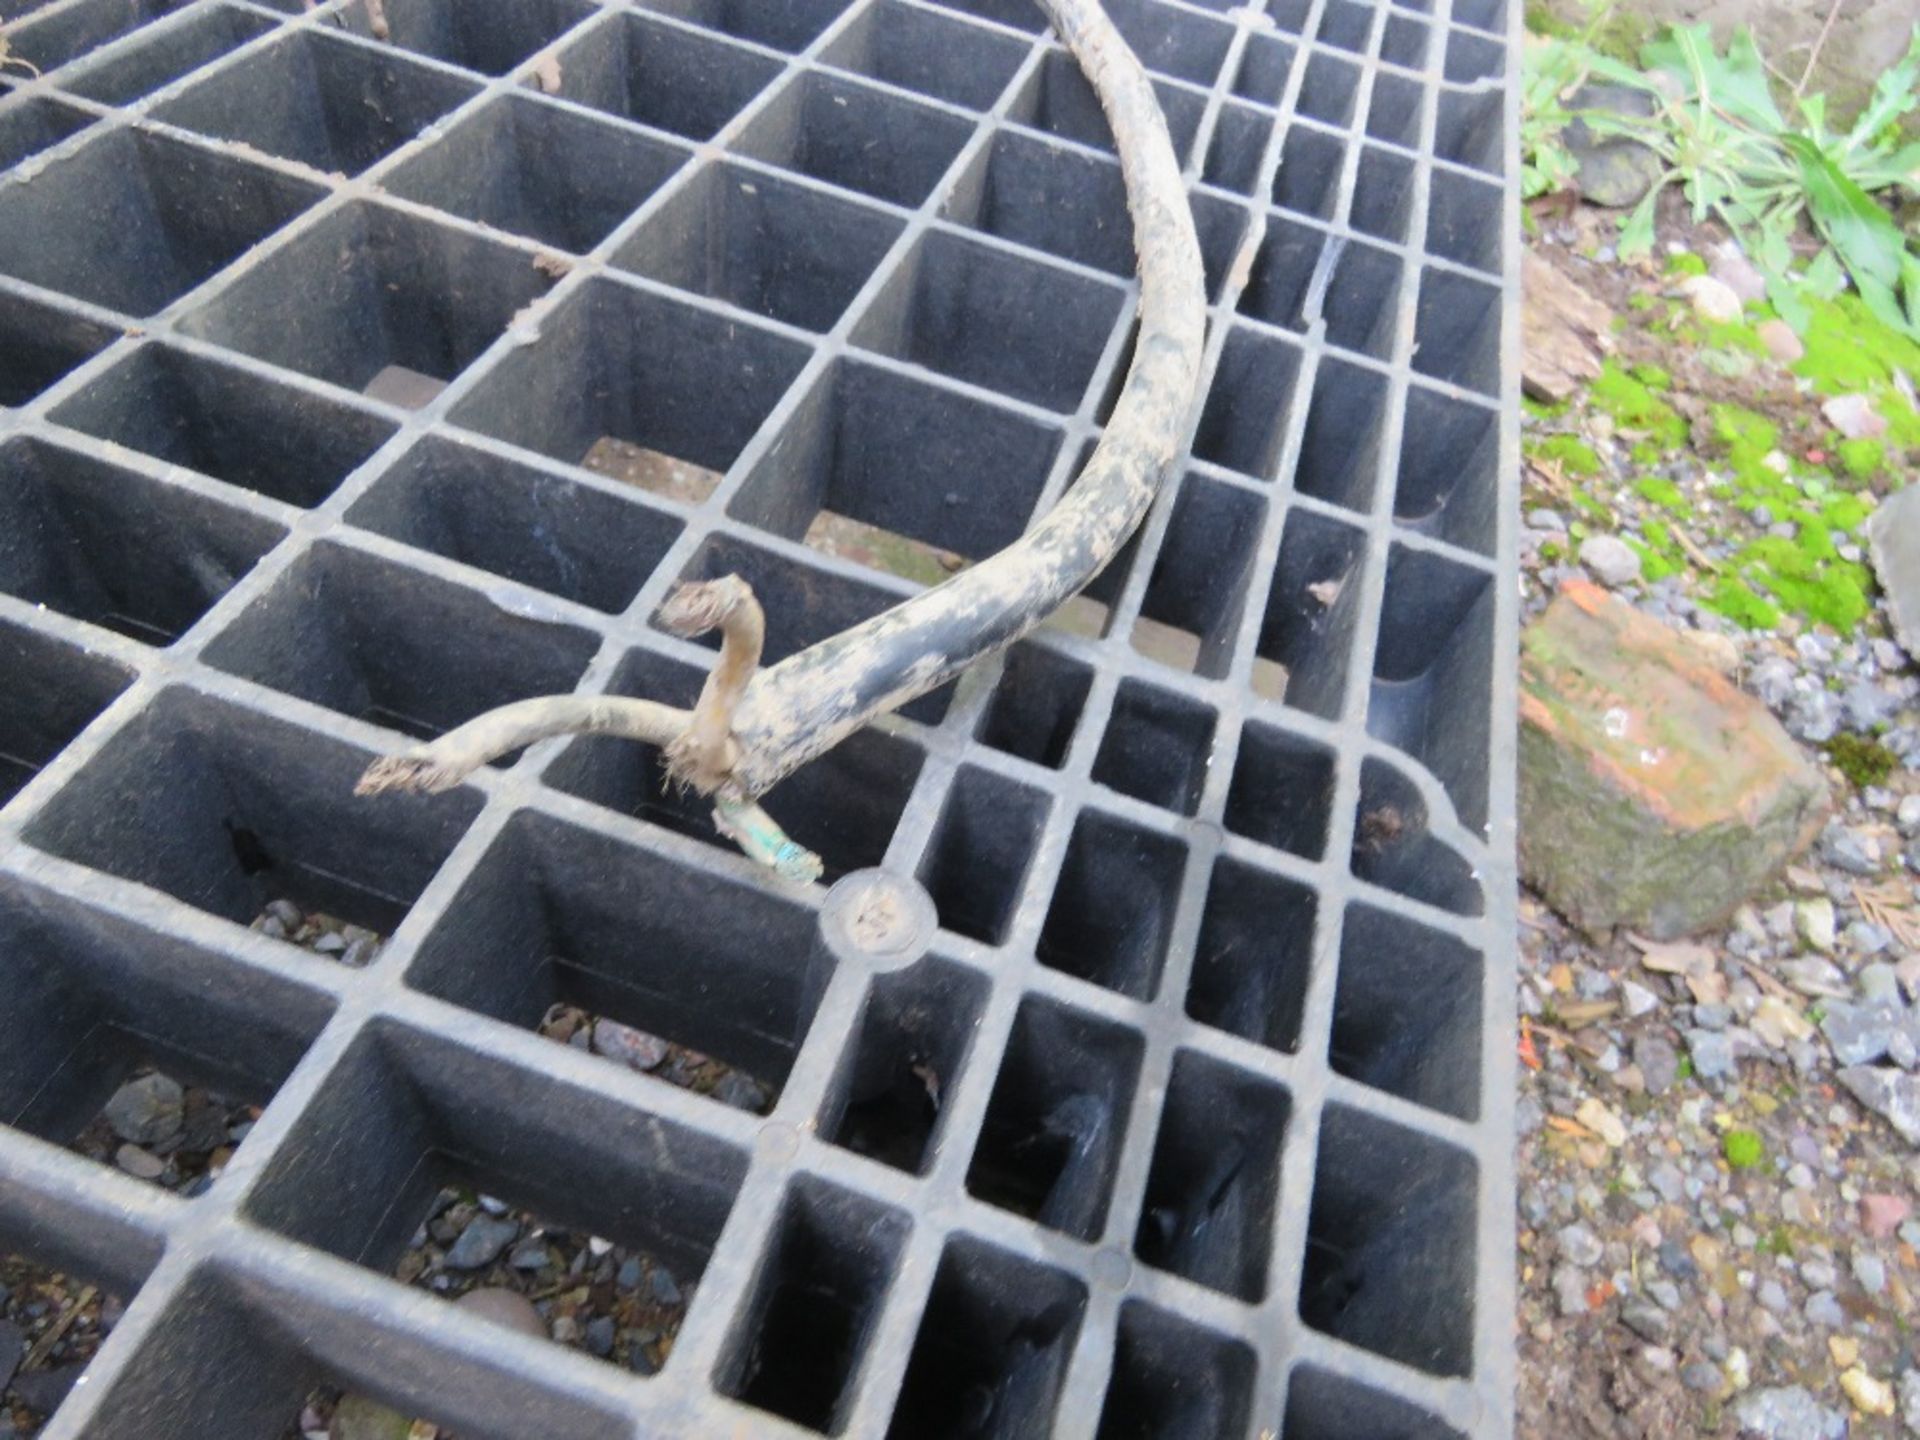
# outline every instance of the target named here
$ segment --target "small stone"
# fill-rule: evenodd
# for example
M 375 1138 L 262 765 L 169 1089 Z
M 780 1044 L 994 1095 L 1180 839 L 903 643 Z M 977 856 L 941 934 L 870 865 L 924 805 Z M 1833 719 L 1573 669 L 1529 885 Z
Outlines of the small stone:
M 1859 1342 L 1851 1336 L 1834 1335 L 1827 1338 L 1827 1348 L 1835 1366 L 1842 1370 L 1849 1368 L 1857 1363 L 1860 1349 Z
M 1791 1303 L 1785 1290 L 1778 1280 L 1769 1279 L 1762 1282 L 1756 1292 L 1756 1299 L 1763 1308 L 1774 1314 L 1785 1314 L 1791 1309 Z
M 327 1433 L 329 1440 L 408 1440 L 412 1430 L 411 1418 L 362 1395 L 349 1393 L 342 1396 L 336 1405 Z
M 1672 1336 L 1672 1318 L 1656 1305 L 1646 1300 L 1632 1300 L 1623 1305 L 1620 1316 L 1622 1323 L 1643 1339 L 1656 1345 L 1663 1344 Z
M 1906 795 L 1899 803 L 1896 813 L 1896 822 L 1901 835 L 1909 837 L 1920 835 L 1920 793 Z
M 1633 1061 L 1641 1071 L 1648 1094 L 1659 1095 L 1666 1093 L 1676 1082 L 1678 1077 L 1679 1057 L 1673 1045 L 1660 1035 L 1644 1034 L 1635 1038 L 1632 1049 Z
M 1822 953 L 1831 953 L 1834 949 L 1837 936 L 1835 910 L 1831 900 L 1821 896 L 1798 902 L 1795 908 L 1796 930 L 1803 941 L 1813 949 Z
M 1900 1196 L 1885 1194 L 1871 1193 L 1862 1196 L 1859 1202 L 1860 1223 L 1864 1234 L 1870 1239 L 1890 1239 L 1910 1212 L 1909 1202 Z
M 328 931 L 317 937 L 309 947 L 316 953 L 327 955 L 336 955 L 344 953 L 348 946 L 348 942 L 344 935 L 336 931 Z
M 1847 1429 L 1847 1418 L 1842 1412 L 1821 1405 L 1805 1387 L 1794 1386 L 1770 1388 L 1751 1392 L 1736 1402 L 1733 1413 L 1735 1420 L 1743 1429 L 1755 1432 L 1765 1440 L 1843 1440 Z
M 524 1271 L 538 1271 L 550 1264 L 551 1254 L 544 1240 L 537 1238 L 530 1238 L 517 1243 L 509 1253 L 508 1263 L 511 1268 Z
M 1831 1003 L 1821 1021 L 1821 1028 L 1840 1066 L 1864 1066 L 1889 1055 L 1903 1039 L 1910 1050 L 1920 1033 L 1920 1017 L 1902 1004 L 1857 1004 L 1836 1000 Z
M 1805 346 L 1786 322 L 1774 318 L 1762 321 L 1755 328 L 1756 333 L 1773 359 L 1782 364 L 1793 364 L 1805 355 Z
M 615 1320 L 610 1316 L 599 1316 L 588 1322 L 583 1333 L 583 1344 L 591 1354 L 603 1358 L 611 1355 L 615 1338 Z
M 478 1269 L 493 1264 L 519 1234 L 520 1224 L 513 1219 L 482 1214 L 473 1219 L 448 1251 L 444 1263 L 448 1268 L 460 1270 Z
M 1855 1250 L 1851 1258 L 1851 1269 L 1856 1280 L 1867 1294 L 1878 1297 L 1885 1290 L 1887 1282 L 1886 1264 L 1877 1255 L 1865 1250 Z
M 299 906 L 284 898 L 277 898 L 268 902 L 265 908 L 265 913 L 279 922 L 286 932 L 290 934 L 298 930 L 305 922 L 305 916 Z
M 149 1151 L 129 1142 L 120 1146 L 115 1153 L 115 1164 L 124 1172 L 138 1179 L 149 1181 L 158 1180 L 166 1171 L 166 1162 Z
M 670 1307 L 680 1305 L 683 1299 L 682 1293 L 670 1271 L 663 1266 L 655 1266 L 649 1277 L 649 1291 L 651 1299 L 657 1304 Z
M 1730 289 L 1743 304 L 1756 304 L 1766 299 L 1766 281 L 1759 269 L 1731 244 L 1716 246 L 1709 264 L 1709 275 Z
M 1696 1076 L 1704 1080 L 1723 1078 L 1735 1073 L 1737 1068 L 1732 1040 L 1728 1035 L 1699 1029 L 1687 1031 L 1689 1054 L 1693 1062 Z
M 1687 278 L 1677 288 L 1689 301 L 1696 314 L 1702 319 L 1715 324 L 1728 324 L 1738 322 L 1744 310 L 1739 295 L 1726 283 L 1709 275 L 1695 275 Z
M 1819 848 L 1820 855 L 1829 864 L 1848 873 L 1864 877 L 1875 877 L 1882 868 L 1877 846 L 1853 829 L 1837 825 L 1829 827 L 1822 837 Z
M 56 1367 L 15 1374 L 11 1392 L 15 1400 L 43 1416 L 51 1415 L 60 1406 L 79 1379 L 86 1367 L 83 1361 Z
M 1682 1382 L 1687 1388 L 1707 1395 L 1718 1395 L 1726 1386 L 1725 1378 L 1718 1367 L 1705 1360 L 1695 1360 L 1683 1366 L 1680 1373 Z
M 1620 991 L 1624 1011 L 1628 1018 L 1639 1018 L 1653 1011 L 1659 1004 L 1658 997 L 1650 990 L 1631 980 L 1622 979 Z
M 1596 1097 L 1589 1097 L 1576 1108 L 1574 1118 L 1596 1134 L 1611 1148 L 1619 1149 L 1625 1145 L 1629 1137 L 1627 1126 L 1617 1113 Z
M 1582 542 L 1578 559 L 1601 583 L 1616 589 L 1639 579 L 1642 566 L 1640 555 L 1623 541 L 1611 535 L 1595 535 Z
M 1901 1413 L 1906 1429 L 1911 1433 L 1920 1434 L 1920 1369 L 1910 1369 L 1902 1373 L 1900 1380 L 1900 1401 Z
M 594 1021 L 591 1034 L 591 1047 L 595 1053 L 617 1060 L 639 1071 L 651 1071 L 659 1067 L 668 1056 L 667 1042 L 649 1033 L 602 1018 Z
M 468 1291 L 454 1302 L 458 1308 L 505 1327 L 539 1339 L 548 1339 L 547 1327 L 531 1301 L 517 1291 L 498 1286 L 487 1286 Z
M 1838 1274 L 1833 1266 L 1819 1259 L 1809 1259 L 1800 1266 L 1801 1278 L 1809 1288 L 1816 1291 L 1832 1289 L 1837 1282 Z
M 1854 1407 L 1863 1414 L 1890 1417 L 1895 1413 L 1895 1395 L 1891 1386 L 1875 1378 L 1858 1365 L 1840 1374 L 1840 1387 Z
M 767 1095 L 757 1082 L 737 1071 L 730 1071 L 713 1087 L 712 1097 L 734 1108 L 756 1113 L 762 1112 L 767 1106 Z
M 1846 1314 L 1831 1291 L 1821 1290 L 1811 1295 L 1803 1308 L 1803 1315 L 1809 1323 L 1824 1329 L 1836 1329 L 1846 1325 Z
M 629 1257 L 621 1265 L 616 1276 L 616 1287 L 625 1290 L 632 1290 L 637 1288 L 642 1278 L 642 1267 L 638 1257 Z
M 1576 1266 L 1591 1267 L 1599 1264 L 1604 1255 L 1604 1246 L 1587 1225 L 1572 1224 L 1562 1228 L 1557 1235 L 1560 1253 L 1567 1261 Z
M 114 1134 L 120 1139 L 138 1145 L 155 1145 L 163 1143 L 179 1133 L 184 1123 L 184 1090 L 167 1075 L 152 1073 L 124 1083 L 107 1102 L 104 1115 Z
M 1588 1313 L 1589 1307 L 1587 1299 L 1588 1283 L 1586 1273 L 1572 1266 L 1563 1264 L 1554 1266 L 1550 1279 L 1560 1315 L 1569 1318 L 1583 1316 Z
M 1874 409 L 1872 398 L 1859 393 L 1830 398 L 1822 403 L 1821 412 L 1828 422 L 1847 439 L 1873 438 L 1886 433 L 1888 421 Z

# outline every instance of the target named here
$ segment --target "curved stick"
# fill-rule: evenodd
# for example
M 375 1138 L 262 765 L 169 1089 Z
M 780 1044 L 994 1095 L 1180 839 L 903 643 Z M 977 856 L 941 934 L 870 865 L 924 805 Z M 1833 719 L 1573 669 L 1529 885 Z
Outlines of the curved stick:
M 661 606 L 659 622 L 673 633 L 689 638 L 720 627 L 724 635 L 720 658 L 706 680 L 687 727 L 668 747 L 666 757 L 672 778 L 709 795 L 729 778 L 737 752 L 731 736 L 735 708 L 757 670 L 764 642 L 764 614 L 748 583 L 730 574 L 717 580 L 683 585 Z
M 1133 220 L 1141 286 L 1136 354 L 1104 438 L 1063 500 L 1015 544 L 935 587 L 771 667 L 751 683 L 733 724 L 739 755 L 731 777 L 745 794 L 756 796 L 878 715 L 896 709 L 1027 633 L 1097 576 L 1143 519 L 1180 450 L 1199 380 L 1205 327 L 1204 277 L 1190 207 L 1158 101 L 1143 69 L 1096 0 L 1039 0 L 1100 97 L 1116 141 Z
M 605 734 L 666 747 L 684 733 L 692 717 L 690 712 L 652 701 L 614 696 L 568 696 L 528 699 L 494 709 L 430 741 L 373 761 L 358 780 L 354 794 L 365 796 L 395 791 L 437 793 L 452 789 L 486 763 L 532 743 L 563 734 Z

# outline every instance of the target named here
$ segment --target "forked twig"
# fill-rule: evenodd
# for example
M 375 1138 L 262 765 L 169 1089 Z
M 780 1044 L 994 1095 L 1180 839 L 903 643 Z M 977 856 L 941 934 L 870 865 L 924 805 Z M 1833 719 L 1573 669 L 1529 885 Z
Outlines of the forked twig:
M 1016 642 L 1097 577 L 1143 520 L 1179 455 L 1199 384 L 1206 320 L 1204 272 L 1184 181 L 1152 83 L 1098 0 L 1036 0 L 1093 86 L 1112 130 L 1131 213 L 1140 284 L 1134 357 L 1102 438 L 1061 500 L 1014 543 L 929 590 L 761 670 L 764 616 L 747 582 L 734 575 L 681 588 L 664 605 L 659 620 L 678 634 L 722 631 L 721 655 L 692 711 L 620 697 L 560 697 L 513 704 L 368 767 L 358 793 L 451 788 L 489 760 L 539 739 L 569 733 L 618 735 L 661 746 L 671 779 L 715 798 L 715 824 L 751 857 L 788 878 L 811 881 L 822 873 L 819 859 L 789 840 L 756 800 L 789 774 L 869 723 L 944 684 L 973 663 Z

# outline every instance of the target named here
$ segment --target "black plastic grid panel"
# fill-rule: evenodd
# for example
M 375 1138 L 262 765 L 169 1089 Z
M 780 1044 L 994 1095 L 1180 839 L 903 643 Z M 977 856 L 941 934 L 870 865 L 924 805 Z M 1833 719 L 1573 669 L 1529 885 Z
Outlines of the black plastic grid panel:
M 48 1437 L 278 1437 L 316 1382 L 364 1390 L 476 1438 L 686 1435 L 1497 1437 L 1510 1434 L 1517 214 L 1512 0 L 1108 1 L 1160 88 L 1208 260 L 1210 384 L 1181 467 L 1135 543 L 1055 625 L 850 742 L 773 793 L 769 808 L 838 875 L 878 865 L 923 884 L 940 919 L 929 953 L 902 968 L 837 953 L 819 939 L 826 888 L 783 888 L 712 837 L 630 746 L 548 741 L 437 799 L 350 797 L 370 756 L 517 696 L 568 689 L 690 699 L 712 654 L 650 623 L 676 581 L 738 570 L 767 602 L 774 659 L 911 594 L 915 583 L 804 543 L 822 507 L 970 558 L 1004 545 L 1064 489 L 1106 418 L 1131 351 L 1131 255 L 1119 173 L 1093 96 L 1025 0 L 386 0 L 383 40 L 359 0 L 7 0 L 0 142 L 0 638 L 0 1243 L 132 1298 Z M 698 1286 L 671 1358 L 649 1378 L 473 1319 L 384 1275 L 430 1156 L 570 1226 L 670 1254 Z M 245 1081 L 267 1108 L 212 1188 L 183 1200 L 63 1149 L 59 1129 L 143 1052 Z M 726 1108 L 530 1033 L 558 974 L 599 986 L 611 1014 L 744 1067 L 778 1093 L 766 1117 Z M 389 935 L 374 964 L 354 972 L 245 927 L 266 893 L 270 881 Z M 650 448 L 724 478 L 684 504 L 581 465 L 602 436 Z M 877 1137 L 855 1112 L 911 1065 L 939 1073 L 935 1117 Z

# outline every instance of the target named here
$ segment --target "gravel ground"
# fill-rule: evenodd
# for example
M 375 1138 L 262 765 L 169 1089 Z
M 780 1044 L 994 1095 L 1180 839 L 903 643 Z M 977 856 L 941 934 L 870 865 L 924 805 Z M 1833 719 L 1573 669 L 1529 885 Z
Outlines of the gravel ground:
M 1879 607 L 1847 635 L 1787 619 L 1771 630 L 1745 631 L 1698 605 L 1698 567 L 1649 583 L 1605 547 L 1573 564 L 1555 497 L 1529 476 L 1526 594 L 1530 613 L 1545 606 L 1560 578 L 1583 571 L 1649 613 L 1686 630 L 1811 749 L 1850 735 L 1884 748 L 1889 772 L 1864 787 L 1829 767 L 1840 809 L 1810 853 L 1717 933 L 1683 944 L 1645 945 L 1624 934 L 1600 941 L 1569 930 L 1532 896 L 1523 899 L 1521 944 L 1522 1080 L 1519 1111 L 1519 1434 L 1526 1440 L 1699 1436 L 1816 1440 L 1920 1434 L 1920 1353 L 1912 1330 L 1920 1284 L 1920 1158 L 1888 1117 L 1920 1128 L 1915 1067 L 1920 1018 L 1920 676 L 1889 638 Z M 1528 420 L 1528 434 L 1580 434 L 1606 467 L 1592 485 L 1626 534 L 1652 511 L 1635 493 L 1625 437 L 1577 405 L 1570 416 Z M 1548 254 L 1613 303 L 1648 283 L 1548 245 Z M 1713 460 L 1684 445 L 1668 454 L 1660 472 L 1687 493 L 1706 490 Z M 1761 366 L 1743 403 L 1773 412 L 1814 403 Z M 1727 514 L 1728 529 L 1702 547 L 1714 562 L 1773 519 Z M 1689 358 L 1677 345 L 1658 355 L 1684 393 Z M 1638 360 L 1657 342 L 1643 333 L 1621 343 Z

